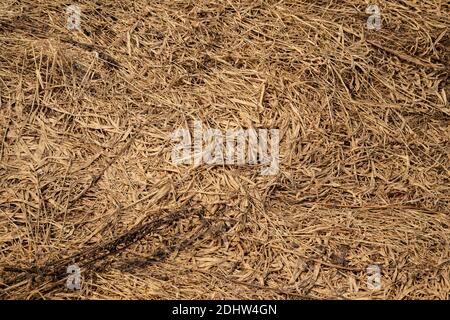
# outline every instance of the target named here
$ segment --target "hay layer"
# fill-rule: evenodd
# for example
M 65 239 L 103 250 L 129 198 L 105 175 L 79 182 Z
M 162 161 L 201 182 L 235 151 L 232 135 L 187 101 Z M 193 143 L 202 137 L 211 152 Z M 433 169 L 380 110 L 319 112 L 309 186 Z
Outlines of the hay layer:
M 300 299 L 450 299 L 450 196 L 449 19 L 449 5 L 437 0 L 378 1 L 381 11 L 382 29 L 366 30 L 366 1 L 223 0 L 77 1 L 82 11 L 81 31 L 66 29 L 66 1 L 1 0 L 0 13 L 0 297 L 4 299 L 112 299 Z M 173 165 L 171 133 L 178 128 L 191 128 L 196 120 L 213 129 L 280 129 L 280 170 L 275 176 L 261 176 L 259 166 Z M 81 291 L 67 290 L 65 268 L 72 263 L 82 267 Z M 367 285 L 367 265 L 378 265 L 381 269 L 381 290 L 371 290 Z

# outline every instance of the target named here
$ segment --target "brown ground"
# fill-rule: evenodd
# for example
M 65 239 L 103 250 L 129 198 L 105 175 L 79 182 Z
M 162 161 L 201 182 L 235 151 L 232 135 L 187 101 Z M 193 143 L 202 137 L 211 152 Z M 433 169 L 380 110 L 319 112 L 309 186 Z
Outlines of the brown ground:
M 449 14 L 447 1 L 431 0 L 379 1 L 383 22 L 382 30 L 366 30 L 368 1 L 265 1 L 235 0 L 77 1 L 82 11 L 82 32 L 66 29 L 66 8 L 71 1 L 1 0 L 0 11 L 0 297 L 30 299 L 79 298 L 176 299 L 181 298 L 304 299 L 450 299 L 450 195 Z M 260 176 L 258 166 L 177 166 L 171 162 L 171 132 L 182 127 L 191 127 L 195 119 L 212 128 L 278 128 L 280 132 L 280 172 L 274 176 Z M 66 289 L 66 267 L 75 263 L 81 267 L 83 279 L 80 292 Z M 382 288 L 378 291 L 367 288 L 367 265 L 380 265 Z

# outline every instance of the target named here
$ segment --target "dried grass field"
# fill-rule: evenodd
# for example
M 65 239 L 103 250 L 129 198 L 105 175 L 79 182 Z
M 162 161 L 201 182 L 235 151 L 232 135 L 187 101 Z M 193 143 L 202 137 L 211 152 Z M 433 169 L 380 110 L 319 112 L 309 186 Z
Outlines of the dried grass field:
M 446 0 L 379 0 L 381 29 L 367 29 L 369 1 L 355 0 L 201 0 L 97 1 L 1 0 L 0 13 L 0 299 L 450 299 L 450 109 L 449 105 L 450 9 Z M 196 120 L 213 129 L 279 129 L 279 171 L 273 175 L 260 175 L 260 165 L 205 165 L 174 164 L 171 158 L 174 142 L 171 135 L 179 128 L 191 128 Z M 67 28 L 67 6 L 78 5 L 81 11 L 81 30 Z M 68 289 L 68 266 L 77 265 L 82 273 L 80 290 Z M 368 287 L 368 266 L 380 267 L 381 288 Z

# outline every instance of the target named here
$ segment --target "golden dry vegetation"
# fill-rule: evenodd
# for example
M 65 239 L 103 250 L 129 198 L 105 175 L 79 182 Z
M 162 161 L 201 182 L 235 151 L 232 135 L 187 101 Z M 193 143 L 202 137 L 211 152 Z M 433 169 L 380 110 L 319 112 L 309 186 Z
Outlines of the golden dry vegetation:
M 368 1 L 244 0 L 69 1 L 1 0 L 0 11 L 0 297 L 4 299 L 225 299 L 450 299 L 450 197 L 449 6 L 445 0 L 378 0 L 382 21 L 381 30 L 366 29 Z M 223 131 L 232 128 L 278 128 L 280 133 L 280 167 L 277 175 L 261 176 L 259 166 L 175 165 L 171 160 L 172 145 L 171 135 L 177 128 L 192 128 L 194 120 Z M 81 291 L 66 289 L 67 266 L 77 264 L 83 273 Z M 81 8 L 81 30 L 68 30 L 66 8 L 73 3 Z M 380 265 L 382 286 L 380 290 L 368 289 L 366 267 Z

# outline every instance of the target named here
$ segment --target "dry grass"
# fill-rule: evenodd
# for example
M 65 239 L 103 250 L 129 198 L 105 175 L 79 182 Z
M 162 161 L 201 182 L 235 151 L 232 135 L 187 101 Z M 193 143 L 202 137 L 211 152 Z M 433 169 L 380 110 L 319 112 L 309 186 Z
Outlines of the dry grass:
M 246 299 L 450 299 L 450 199 L 449 16 L 449 5 L 439 0 L 378 1 L 384 25 L 380 31 L 366 30 L 368 1 L 159 0 L 155 1 L 80 1 L 83 32 L 67 30 L 65 9 L 69 1 L 1 0 L 0 11 L 0 297 L 28 299 L 92 298 L 161 299 L 239 298 Z M 280 170 L 277 176 L 260 176 L 258 166 L 177 166 L 171 163 L 171 132 L 181 127 L 191 127 L 196 119 L 213 128 L 278 128 L 280 132 Z M 82 267 L 82 290 L 73 292 L 65 289 L 66 267 L 74 262 Z M 377 263 L 382 269 L 382 290 L 368 290 L 366 266 Z

